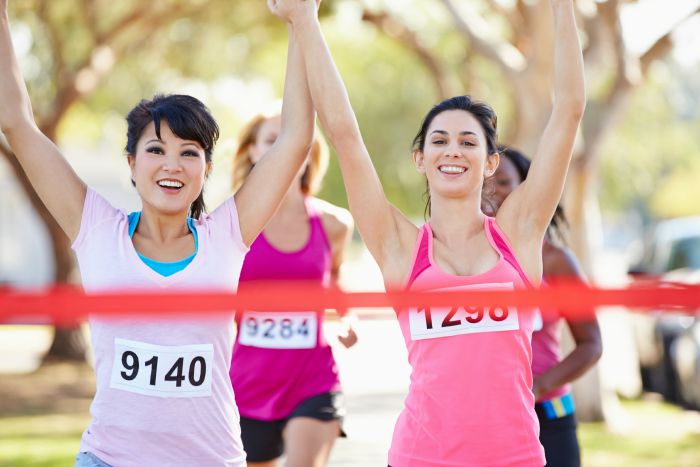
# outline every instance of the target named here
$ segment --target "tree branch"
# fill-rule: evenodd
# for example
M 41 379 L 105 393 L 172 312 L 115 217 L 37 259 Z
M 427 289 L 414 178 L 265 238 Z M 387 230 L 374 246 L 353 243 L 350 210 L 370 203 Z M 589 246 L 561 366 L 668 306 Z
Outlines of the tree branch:
M 62 79 L 58 70 L 65 70 L 65 62 L 63 54 L 64 47 L 64 43 L 55 25 L 52 20 L 48 10 L 49 6 L 49 0 L 44 0 L 40 2 L 36 11 L 38 17 L 46 29 L 49 41 L 51 52 L 52 65 L 54 80 L 58 80 Z
M 589 105 L 583 127 L 586 149 L 582 156 L 582 160 L 578 163 L 587 164 L 596 162 L 599 154 L 599 150 L 605 138 L 605 134 L 611 130 L 624 113 L 634 88 L 646 77 L 651 64 L 656 60 L 664 58 L 672 49 L 673 43 L 671 37 L 676 28 L 685 21 L 696 14 L 700 13 L 700 7 L 677 22 L 672 28 L 659 38 L 640 56 L 636 65 L 639 75 L 638 79 L 629 79 L 629 68 L 625 69 L 624 74 L 619 68 L 623 66 L 621 59 L 617 60 L 618 71 L 615 82 L 606 96 L 602 99 Z M 616 52 L 621 53 L 618 45 Z
M 490 0 L 488 4 L 497 14 L 506 19 L 512 30 L 517 31 L 522 31 L 526 25 L 523 15 L 519 8 L 507 8 L 496 0 Z
M 441 0 L 443 4 L 451 15 L 459 33 L 467 39 L 475 51 L 479 54 L 497 64 L 509 79 L 515 79 L 518 73 L 524 69 L 526 65 L 525 57 L 511 44 L 501 41 L 483 31 L 487 28 L 480 24 L 481 19 L 476 16 L 467 23 L 462 17 L 451 0 Z
M 436 90 L 441 100 L 454 94 L 448 78 L 439 60 L 426 48 L 422 45 L 420 40 L 416 33 L 408 28 L 398 20 L 385 12 L 379 13 L 373 13 L 365 8 L 361 19 L 373 25 L 384 34 L 389 37 L 394 39 L 414 53 L 425 66 L 431 75 L 436 86 Z

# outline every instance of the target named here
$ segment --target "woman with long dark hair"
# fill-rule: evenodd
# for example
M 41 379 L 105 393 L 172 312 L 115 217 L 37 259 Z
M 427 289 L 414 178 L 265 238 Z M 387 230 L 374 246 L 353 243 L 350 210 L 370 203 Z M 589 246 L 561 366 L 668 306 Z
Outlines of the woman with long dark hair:
M 336 149 L 352 213 L 365 243 L 380 267 L 387 288 L 404 288 L 412 290 L 484 290 L 503 291 L 539 286 L 542 275 L 541 244 L 563 189 L 575 138 L 585 105 L 583 63 L 576 27 L 572 0 L 551 0 L 555 33 L 553 107 L 529 176 L 502 205 L 495 218 L 484 215 L 481 210 L 483 180 L 493 175 L 499 164 L 495 114 L 490 107 L 467 96 L 454 97 L 437 104 L 427 114 L 413 143 L 413 162 L 418 172 L 427 178 L 430 197 L 430 219 L 420 229 L 414 225 L 387 200 L 358 127 L 349 99 L 324 39 L 314 2 L 301 0 L 277 0 L 271 3 L 274 13 L 289 21 L 303 52 L 313 103 L 329 141 Z M 493 465 L 542 466 L 546 461 L 539 441 L 532 382 L 530 341 L 535 317 L 534 309 L 503 306 L 476 307 L 466 303 L 460 307 L 413 307 L 396 311 L 405 341 L 412 370 L 409 392 L 395 428 L 388 461 L 392 466 L 476 466 Z

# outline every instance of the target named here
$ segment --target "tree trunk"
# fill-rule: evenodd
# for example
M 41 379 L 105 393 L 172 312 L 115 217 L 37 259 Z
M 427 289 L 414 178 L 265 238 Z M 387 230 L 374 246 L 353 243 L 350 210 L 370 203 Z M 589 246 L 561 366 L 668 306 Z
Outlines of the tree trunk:
M 48 211 L 31 185 L 21 166 L 9 147 L 3 141 L 0 145 L 0 154 L 4 155 L 36 212 L 46 227 L 51 243 L 54 266 L 54 284 L 59 285 L 65 285 L 69 283 L 75 264 L 68 238 Z M 47 353 L 44 357 L 43 362 L 60 360 L 69 361 L 85 361 L 87 348 L 84 336 L 78 322 L 72 323 L 62 323 L 61 327 L 55 329 L 54 339 Z
M 67 361 L 84 362 L 86 358 L 87 347 L 84 335 L 79 325 L 67 328 L 61 327 L 56 327 L 52 343 L 48 351 L 44 356 L 42 360 L 42 364 L 59 361 Z

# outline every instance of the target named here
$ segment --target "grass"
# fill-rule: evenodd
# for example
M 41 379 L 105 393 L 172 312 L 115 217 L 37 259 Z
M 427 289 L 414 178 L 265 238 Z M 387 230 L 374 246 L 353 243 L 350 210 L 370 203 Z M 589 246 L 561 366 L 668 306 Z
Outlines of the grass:
M 584 466 L 597 467 L 622 467 L 633 466 L 656 467 L 700 467 L 700 414 L 696 412 L 686 412 L 672 405 L 657 401 L 636 400 L 622 402 L 623 411 L 621 425 L 617 430 L 613 430 L 603 423 L 594 423 L 580 424 L 579 437 L 583 450 Z
M 80 437 L 89 420 L 89 415 L 63 414 L 35 415 L 0 418 L 0 466 L 15 467 L 31 466 L 42 467 L 49 467 L 72 466 L 79 447 Z
M 582 445 L 585 467 L 695 467 L 700 466 L 700 432 L 695 431 L 700 414 L 684 412 L 675 407 L 657 401 L 626 401 L 622 404 L 626 419 L 624 434 L 612 432 L 604 423 L 586 423 L 580 425 L 579 435 Z M 80 436 L 90 417 L 86 414 L 54 414 L 5 417 L 0 417 L 0 466 L 15 467 L 33 466 L 48 467 L 72 466 L 78 449 Z

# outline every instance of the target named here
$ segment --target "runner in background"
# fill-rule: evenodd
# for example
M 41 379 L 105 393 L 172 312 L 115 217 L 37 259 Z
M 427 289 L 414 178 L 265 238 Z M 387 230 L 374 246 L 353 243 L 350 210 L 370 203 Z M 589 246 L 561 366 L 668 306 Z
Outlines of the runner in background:
M 496 116 L 491 108 L 464 95 L 447 99 L 433 107 L 426 116 L 413 144 L 413 163 L 428 181 L 430 221 L 418 229 L 387 200 L 362 137 L 347 94 L 324 40 L 313 1 L 277 0 L 269 3 L 276 14 L 290 22 L 303 52 L 312 99 L 326 134 L 337 152 L 352 213 L 363 238 L 382 271 L 386 287 L 416 290 L 512 290 L 540 285 L 542 274 L 541 244 L 561 194 L 585 100 L 582 56 L 575 23 L 573 0 L 550 0 L 554 17 L 554 100 L 552 110 L 529 176 L 503 204 L 495 218 L 485 216 L 481 210 L 483 180 L 495 173 L 499 159 L 496 137 Z M 425 307 L 396 310 L 412 368 L 410 389 L 395 428 L 388 462 L 396 467 L 481 466 L 486 465 L 542 467 L 546 461 L 539 441 L 532 382 L 530 341 L 535 315 L 534 309 L 503 306 L 475 307 L 467 304 L 453 308 Z
M 576 421 L 570 383 L 580 377 L 598 361 L 602 352 L 601 334 L 593 311 L 589 317 L 581 316 L 563 319 L 555 309 L 542 310 L 542 327 L 534 332 L 532 338 L 532 367 L 534 379 L 533 390 L 536 400 L 535 408 L 540 424 L 540 440 L 544 448 L 548 467 L 580 467 L 580 450 L 576 434 Z M 558 205 L 542 248 L 544 281 L 549 284 L 556 283 L 557 279 L 569 281 L 586 281 L 573 253 L 566 247 L 562 228 L 567 224 L 563 209 Z M 530 167 L 530 160 L 519 151 L 508 147 L 500 149 L 501 158 L 499 166 L 494 176 L 495 190 L 490 198 L 495 213 L 505 200 L 527 177 Z M 560 347 L 563 320 L 567 324 L 575 342 L 575 348 L 563 360 Z
M 324 312 L 290 310 L 286 313 L 243 311 L 237 315 L 238 333 L 233 352 L 230 375 L 241 416 L 242 438 L 250 466 L 276 466 L 284 452 L 287 466 L 318 467 L 325 465 L 335 440 L 342 432 L 341 425 L 345 411 L 337 367 L 323 332 Z M 317 131 L 307 162 L 298 173 L 275 215 L 254 242 L 244 262 L 240 279 L 242 288 L 248 283 L 267 280 L 302 281 L 327 286 L 337 281 L 345 248 L 352 235 L 353 222 L 348 211 L 314 197 L 319 189 L 328 164 L 328 151 L 325 142 Z M 279 137 L 281 122 L 280 115 L 258 115 L 242 129 L 234 162 L 233 189 L 238 189 L 244 182 L 250 171 Z M 347 334 L 339 337 L 340 342 L 349 348 L 358 340 L 349 320 L 343 318 L 348 325 Z

